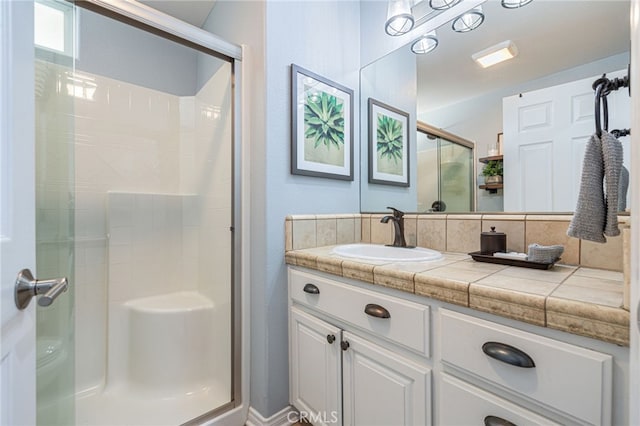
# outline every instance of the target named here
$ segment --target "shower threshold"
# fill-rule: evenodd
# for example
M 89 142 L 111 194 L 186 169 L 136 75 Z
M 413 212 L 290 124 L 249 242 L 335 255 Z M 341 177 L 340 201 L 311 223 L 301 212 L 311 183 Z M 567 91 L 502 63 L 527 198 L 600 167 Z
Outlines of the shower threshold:
M 169 398 L 157 397 L 147 393 L 138 393 L 133 389 L 124 387 L 120 388 L 112 388 L 107 391 L 81 397 L 76 400 L 76 426 L 120 426 L 128 425 L 147 426 L 178 425 L 188 421 L 229 402 L 229 392 L 226 386 L 213 386 L 207 389 L 180 396 L 174 396 Z

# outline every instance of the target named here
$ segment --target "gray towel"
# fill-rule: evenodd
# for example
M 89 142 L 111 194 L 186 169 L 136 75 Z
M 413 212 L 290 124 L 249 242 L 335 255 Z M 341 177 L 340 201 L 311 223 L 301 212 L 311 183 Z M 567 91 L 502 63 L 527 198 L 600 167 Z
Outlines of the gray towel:
M 618 211 L 626 211 L 626 203 L 627 195 L 629 184 L 629 173 L 628 169 L 624 166 L 622 166 L 620 177 L 619 185 L 618 198 Z
M 602 243 L 606 242 L 603 233 L 605 222 L 605 208 L 603 187 L 604 165 L 602 151 L 602 144 L 600 138 L 593 134 L 587 143 L 583 164 L 581 182 L 576 209 L 566 235 L 573 237 Z
M 604 235 L 611 237 L 620 235 L 620 231 L 618 225 L 618 204 L 619 196 L 620 178 L 623 160 L 623 150 L 621 142 L 611 134 L 603 131 L 601 136 L 604 167 L 605 190 L 606 220 L 604 230 Z
M 528 261 L 544 263 L 553 263 L 558 260 L 564 251 L 564 246 L 560 245 L 543 246 L 536 243 L 528 244 Z
M 613 135 L 603 131 L 600 139 L 594 134 L 589 140 L 586 147 L 581 179 L 581 183 L 576 210 L 567 232 L 568 236 L 602 243 L 606 242 L 605 236 L 616 236 L 620 234 L 617 221 L 621 171 L 623 158 L 622 144 Z M 603 179 L 605 189 L 603 189 Z

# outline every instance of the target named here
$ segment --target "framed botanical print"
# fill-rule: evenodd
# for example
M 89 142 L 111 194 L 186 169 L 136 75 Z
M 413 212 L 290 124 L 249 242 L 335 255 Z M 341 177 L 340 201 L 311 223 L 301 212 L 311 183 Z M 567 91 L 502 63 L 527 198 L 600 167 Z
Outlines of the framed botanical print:
M 409 114 L 369 97 L 368 104 L 369 144 L 368 166 L 370 183 L 409 187 Z
M 291 174 L 346 180 L 353 180 L 353 90 L 292 64 L 291 68 L 292 90 L 292 127 Z

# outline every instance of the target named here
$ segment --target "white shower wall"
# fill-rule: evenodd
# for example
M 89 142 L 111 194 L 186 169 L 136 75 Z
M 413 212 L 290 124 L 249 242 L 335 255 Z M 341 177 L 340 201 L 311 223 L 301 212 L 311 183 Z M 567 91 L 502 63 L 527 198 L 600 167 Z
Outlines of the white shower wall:
M 198 271 L 186 265 L 197 265 L 199 252 L 197 239 L 199 227 L 197 222 L 193 220 L 197 213 L 198 201 L 196 195 L 177 195 L 167 194 L 107 192 L 108 264 L 108 303 L 120 304 L 135 298 L 150 297 L 180 291 L 198 290 Z
M 107 376 L 108 304 L 133 298 L 187 289 L 196 290 L 212 300 L 228 320 L 216 325 L 215 338 L 222 343 L 215 360 L 228 367 L 222 370 L 222 383 L 229 383 L 231 350 L 225 342 L 230 342 L 231 243 L 230 239 L 231 213 L 231 65 L 224 63 L 194 96 L 178 96 L 98 75 L 81 72 L 75 81 L 95 89 L 92 93 L 76 91 L 74 112 L 75 126 L 74 153 L 75 157 L 76 325 L 76 390 L 81 393 L 102 389 Z M 142 241 L 136 240 L 133 222 L 145 227 L 145 215 L 152 230 L 155 223 L 162 232 L 156 232 L 151 251 L 146 252 Z M 63 79 L 65 70 L 61 68 L 57 71 Z M 111 216 L 107 215 L 110 196 Z M 114 247 L 109 250 L 109 237 Z M 57 96 L 69 96 L 64 91 Z

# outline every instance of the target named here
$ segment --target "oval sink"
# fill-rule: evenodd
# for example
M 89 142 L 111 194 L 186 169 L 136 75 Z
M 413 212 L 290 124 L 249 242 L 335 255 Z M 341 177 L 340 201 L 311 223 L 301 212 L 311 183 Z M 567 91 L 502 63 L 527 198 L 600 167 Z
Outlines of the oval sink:
M 443 255 L 439 252 L 434 250 L 419 247 L 413 248 L 391 247 L 382 245 L 370 244 L 348 244 L 335 247 L 332 251 L 335 254 L 346 257 L 380 261 L 401 262 L 408 262 L 431 261 L 441 259 Z

